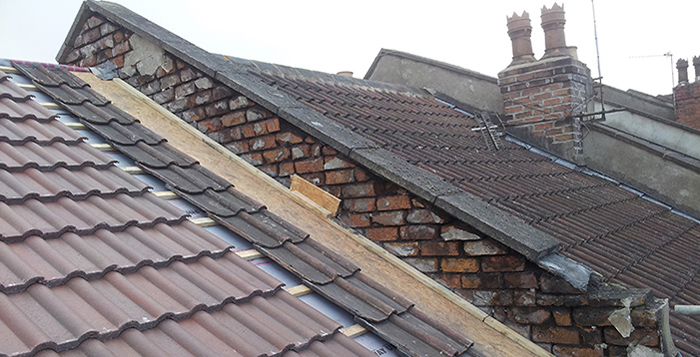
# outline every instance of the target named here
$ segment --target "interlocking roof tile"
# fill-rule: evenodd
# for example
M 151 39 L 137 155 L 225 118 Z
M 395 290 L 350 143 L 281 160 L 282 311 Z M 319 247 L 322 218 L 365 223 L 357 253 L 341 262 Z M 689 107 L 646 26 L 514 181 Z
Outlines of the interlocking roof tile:
M 71 171 L 61 166 L 52 171 L 43 172 L 33 168 L 12 174 L 4 170 L 0 170 L 0 197 L 2 201 L 11 204 L 21 203 L 29 199 L 33 199 L 45 202 L 54 201 L 62 197 L 69 197 L 75 200 L 83 200 L 91 195 L 98 195 L 102 197 L 111 197 L 121 193 L 137 196 L 145 193 L 148 189 L 147 185 L 118 169 L 114 167 L 104 170 L 97 170 L 91 167 L 86 167 L 79 171 Z
M 140 123 L 136 122 L 129 125 L 123 125 L 117 122 L 113 121 L 107 124 L 93 124 L 88 122 L 84 124 L 93 131 L 105 137 L 109 138 L 109 142 L 124 145 L 131 145 L 139 142 L 143 142 L 149 145 L 155 145 L 161 142 L 165 141 L 165 139 L 144 127 Z
M 126 114 L 120 109 L 113 105 L 97 106 L 89 102 L 78 105 L 65 105 L 64 108 L 73 114 L 89 123 L 96 124 L 106 124 L 112 121 L 115 121 L 121 124 L 127 125 L 133 123 L 136 119 Z
M 100 106 L 108 104 L 108 100 L 88 87 L 82 88 L 74 88 L 66 84 L 61 84 L 57 87 L 45 86 L 37 83 L 36 86 L 44 93 L 56 100 L 67 104 L 78 105 L 89 102 L 95 105 Z
M 306 233 L 293 226 L 266 210 L 264 206 L 246 197 L 224 180 L 161 141 L 134 140 L 113 145 L 119 150 L 132 158 L 148 173 L 164 181 L 170 188 L 196 207 L 205 211 L 219 223 L 251 242 L 275 261 L 313 286 L 323 296 L 331 298 L 347 311 L 355 314 L 356 319 L 368 329 L 380 333 L 389 341 L 400 346 L 408 355 L 417 356 L 441 354 L 458 355 L 466 351 L 473 342 L 458 336 L 444 326 L 440 326 L 426 317 L 416 318 L 413 311 L 408 309 L 412 304 L 394 295 L 362 275 L 356 266 L 317 242 Z M 111 135 L 121 136 L 122 126 L 133 125 L 134 120 L 124 117 L 120 121 L 105 119 L 113 130 L 95 130 L 108 140 L 112 140 Z M 199 332 L 189 331 L 186 338 L 199 337 Z M 292 349 L 294 344 L 280 347 L 282 351 Z M 180 321 L 179 327 L 187 325 L 191 319 Z M 160 326 L 145 332 L 152 334 L 159 330 Z M 112 104 L 94 104 L 102 109 Z M 87 121 L 78 110 L 73 110 L 78 116 Z M 345 302 L 339 294 L 349 294 Z M 57 71 L 57 75 L 63 76 L 71 74 Z M 309 335 L 306 341 L 314 341 Z M 60 102 L 64 107 L 68 102 Z M 68 97 L 69 102 L 76 100 Z M 270 335 L 264 341 L 270 341 Z M 84 92 L 90 87 L 83 87 Z
M 55 354 L 82 355 L 265 355 L 298 354 L 312 356 L 319 352 L 334 356 L 371 355 L 339 332 L 340 325 L 281 289 L 282 283 L 230 251 L 233 247 L 187 220 L 183 212 L 148 192 L 148 187 L 114 166 L 114 160 L 78 140 L 68 145 L 63 142 L 79 137 L 49 115 L 44 115 L 41 121 L 29 122 L 32 99 L 22 102 L 9 95 L 4 100 L 13 102 L 14 114 L 0 110 L 0 138 L 0 316 L 0 353 L 6 355 Z M 157 137 L 131 120 L 120 120 L 131 128 L 111 126 L 121 121 L 106 119 L 113 130 L 102 130 L 106 134 L 129 139 L 123 142 L 166 146 L 162 140 L 139 139 Z M 26 67 L 43 83 L 63 87 L 78 86 L 80 91 L 89 93 L 90 89 L 61 69 L 45 71 L 35 66 Z M 197 165 L 188 161 L 189 179 L 210 178 L 203 182 L 205 189 L 220 188 L 226 203 L 233 202 L 237 195 L 227 194 L 230 184 Z M 237 203 L 249 211 L 258 211 L 262 205 L 239 197 Z M 170 152 L 178 160 L 187 160 L 187 156 Z M 137 135 L 124 134 L 137 127 Z M 7 118 L 23 117 L 24 122 Z

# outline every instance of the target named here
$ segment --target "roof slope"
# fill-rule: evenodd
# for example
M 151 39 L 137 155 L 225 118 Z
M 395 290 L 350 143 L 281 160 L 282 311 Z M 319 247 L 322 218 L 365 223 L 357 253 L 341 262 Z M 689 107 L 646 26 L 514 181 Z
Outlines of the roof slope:
M 48 70 L 44 67 L 17 65 L 41 89 L 65 108 L 81 119 L 85 125 L 108 140 L 110 144 L 135 161 L 148 173 L 162 180 L 180 196 L 209 214 L 217 221 L 247 239 L 262 252 L 306 281 L 310 287 L 352 314 L 360 324 L 391 342 L 410 355 L 418 356 L 439 354 L 452 355 L 462 354 L 471 345 L 470 341 L 414 309 L 412 304 L 368 278 L 353 264 L 322 246 L 303 232 L 267 211 L 263 205 L 252 200 L 233 188 L 231 184 L 204 168 L 191 158 L 175 149 L 159 136 L 91 90 L 86 84 L 63 69 Z M 314 321 L 305 321 L 305 317 L 286 317 L 282 314 L 292 302 L 275 300 L 274 304 L 262 309 L 271 313 L 274 320 L 295 329 L 297 322 L 292 323 L 292 319 L 303 325 L 314 326 Z M 337 335 L 338 325 L 322 335 L 307 336 L 309 340 L 303 347 L 316 340 L 327 340 L 327 335 L 346 348 L 353 348 L 352 343 Z M 276 331 L 274 324 L 269 327 L 253 326 L 247 328 L 267 336 Z M 243 341 L 248 340 L 254 347 L 265 344 L 246 336 L 238 336 Z M 253 320 L 265 321 L 271 318 L 252 315 Z M 343 349 L 332 350 L 331 355 L 346 353 Z M 312 316 L 317 313 L 310 309 L 300 312 Z M 287 343 L 285 349 L 303 349 Z M 281 284 L 273 286 L 278 290 Z M 234 328 L 232 323 L 226 328 Z
M 479 133 L 470 130 L 478 125 L 473 118 L 430 96 L 398 87 L 392 90 L 384 83 L 380 88 L 371 82 L 353 83 L 305 75 L 291 75 L 285 71 L 264 68 L 251 71 L 269 85 L 277 88 L 362 137 L 370 140 L 404 160 L 505 211 L 561 242 L 559 252 L 596 270 L 608 281 L 639 287 L 652 287 L 656 295 L 678 304 L 698 304 L 699 265 L 700 227 L 697 222 L 674 213 L 669 208 L 647 200 L 602 178 L 585 174 L 555 163 L 550 158 L 535 153 L 520 145 L 506 141 L 498 152 L 490 151 Z M 670 321 L 675 335 L 687 339 L 687 347 L 682 340 L 677 346 L 687 351 L 700 351 L 700 341 L 692 334 L 700 329 L 698 320 L 673 315 Z
M 0 306 L 1 353 L 8 355 L 65 352 L 75 355 L 132 355 L 148 353 L 155 355 L 214 355 L 242 353 L 276 355 L 292 350 L 307 355 L 325 355 L 324 349 L 348 356 L 370 353 L 339 332 L 340 325 L 281 289 L 283 284 L 230 251 L 231 246 L 188 220 L 184 213 L 149 192 L 147 186 L 115 166 L 115 160 L 90 146 L 83 137 L 59 122 L 56 114 L 42 107 L 4 73 L 0 71 L 0 177 L 0 262 Z M 88 94 L 96 101 L 103 99 L 77 82 L 67 81 L 54 87 Z M 154 141 L 162 143 L 162 138 L 150 135 Z

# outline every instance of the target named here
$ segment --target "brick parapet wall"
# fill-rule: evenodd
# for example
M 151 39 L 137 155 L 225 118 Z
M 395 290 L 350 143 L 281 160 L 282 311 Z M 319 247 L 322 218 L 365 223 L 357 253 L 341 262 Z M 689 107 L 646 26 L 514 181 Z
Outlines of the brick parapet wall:
M 263 171 L 288 185 L 291 175 L 297 174 L 343 200 L 337 218 L 345 224 L 365 235 L 405 261 L 453 290 L 500 321 L 558 355 L 626 355 L 625 348 L 634 338 L 655 349 L 659 348 L 656 315 L 648 310 L 646 297 L 632 299 L 631 317 L 636 329 L 631 339 L 623 339 L 608 320 L 607 316 L 625 306 L 620 298 L 592 298 L 535 265 L 519 254 L 461 222 L 402 188 L 365 170 L 329 146 L 308 135 L 254 102 L 168 54 L 164 53 L 161 65 L 150 73 L 123 67 L 132 48 L 130 44 L 131 33 L 94 17 L 87 21 L 69 58 L 72 65 L 91 66 L 110 61 L 117 65 L 124 80 L 163 106 Z
M 695 81 L 697 82 L 677 86 L 674 90 L 676 106 L 676 116 L 679 123 L 692 127 L 696 129 L 700 129 L 700 81 Z

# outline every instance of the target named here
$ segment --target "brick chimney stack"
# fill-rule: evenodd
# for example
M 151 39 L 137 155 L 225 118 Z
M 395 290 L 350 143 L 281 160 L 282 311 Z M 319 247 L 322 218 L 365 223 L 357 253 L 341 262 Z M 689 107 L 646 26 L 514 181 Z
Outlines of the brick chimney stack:
M 543 58 L 565 56 L 577 58 L 576 51 L 576 47 L 567 47 L 566 43 L 564 25 L 566 24 L 564 7 L 555 3 L 550 10 L 544 5 L 541 11 L 541 25 L 545 33 L 545 53 Z
M 545 33 L 546 47 L 545 55 L 539 60 L 534 60 L 531 48 L 529 18 L 525 11 L 521 17 L 516 15 L 508 19 L 508 34 L 513 41 L 513 62 L 504 70 L 499 73 L 499 86 L 503 96 L 506 119 L 506 131 L 517 138 L 571 161 L 582 164 L 582 149 L 580 135 L 579 114 L 588 110 L 588 99 L 592 94 L 592 81 L 589 70 L 585 64 L 576 59 L 574 47 L 567 47 L 565 40 L 564 27 L 565 21 L 563 8 L 555 3 L 551 9 L 542 8 L 542 27 Z
M 674 89 L 675 104 L 676 106 L 675 110 L 677 122 L 700 130 L 700 57 L 696 56 L 692 58 L 695 71 L 695 81 L 690 83 L 688 77 L 688 61 L 680 58 L 677 62 L 678 77 L 679 83 Z
M 679 85 L 684 85 L 688 84 L 688 61 L 683 59 L 679 59 L 676 66 L 678 73 L 678 79 Z
M 507 17 L 508 34 L 512 42 L 513 59 L 510 66 L 536 61 L 532 48 L 531 41 L 531 37 L 532 27 L 528 12 L 524 11 L 520 17 L 514 12 L 512 17 Z

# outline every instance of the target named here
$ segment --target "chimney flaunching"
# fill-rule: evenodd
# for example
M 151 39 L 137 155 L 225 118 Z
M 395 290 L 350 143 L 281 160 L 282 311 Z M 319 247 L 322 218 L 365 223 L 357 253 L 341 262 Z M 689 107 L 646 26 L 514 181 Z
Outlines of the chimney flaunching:
M 544 5 L 541 11 L 541 25 L 545 34 L 545 52 L 543 58 L 564 56 L 577 58 L 576 51 L 576 47 L 567 47 L 566 42 L 564 28 L 566 21 L 564 8 L 556 3 L 549 9 Z
M 679 59 L 676 66 L 678 73 L 678 79 L 679 85 L 683 85 L 688 84 L 688 61 L 683 59 Z
M 520 17 L 514 12 L 512 17 L 507 17 L 508 34 L 512 42 L 513 59 L 510 66 L 536 61 L 532 48 L 531 41 L 531 36 L 532 28 L 528 12 L 524 12 Z

